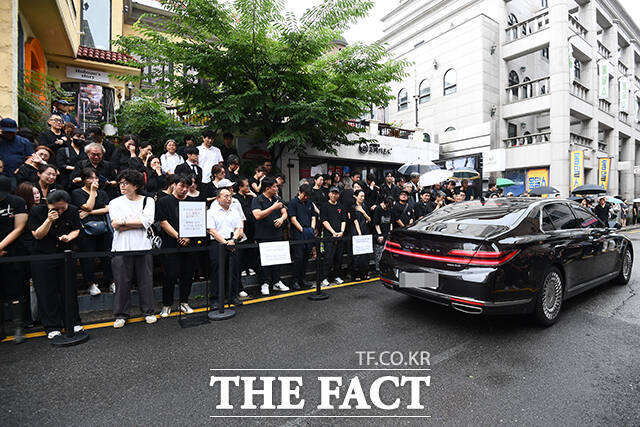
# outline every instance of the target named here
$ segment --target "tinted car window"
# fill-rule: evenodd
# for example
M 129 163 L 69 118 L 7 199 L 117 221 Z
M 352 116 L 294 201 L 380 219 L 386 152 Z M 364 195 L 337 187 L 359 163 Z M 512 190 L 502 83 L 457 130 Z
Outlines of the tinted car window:
M 550 216 L 547 212 L 545 208 L 542 211 L 542 230 L 546 232 L 547 231 L 551 231 L 555 230 L 555 228 L 552 221 Z
M 550 205 L 545 206 L 544 209 L 547 213 L 551 219 L 555 229 L 560 230 L 564 230 L 576 228 L 580 228 L 580 224 L 567 205 L 560 203 L 555 203 Z
M 603 228 L 604 226 L 594 215 L 581 206 L 570 206 L 576 216 L 580 222 L 580 228 Z

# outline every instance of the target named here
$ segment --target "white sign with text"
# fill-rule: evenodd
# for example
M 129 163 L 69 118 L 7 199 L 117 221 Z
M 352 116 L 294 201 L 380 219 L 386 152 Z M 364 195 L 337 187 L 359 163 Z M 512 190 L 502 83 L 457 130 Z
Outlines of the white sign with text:
M 66 66 L 66 77 L 76 79 L 94 82 L 103 83 L 111 83 L 107 72 L 87 69 L 73 66 Z
M 206 202 L 179 201 L 179 228 L 178 233 L 181 238 L 204 237 L 207 235 L 206 226 Z
M 288 241 L 276 241 L 274 242 L 267 242 L 259 243 L 259 249 L 261 265 L 266 266 L 279 265 L 292 263 Z
M 373 253 L 373 240 L 372 235 L 362 235 L 360 236 L 352 236 L 352 241 L 353 255 L 361 255 L 366 254 Z

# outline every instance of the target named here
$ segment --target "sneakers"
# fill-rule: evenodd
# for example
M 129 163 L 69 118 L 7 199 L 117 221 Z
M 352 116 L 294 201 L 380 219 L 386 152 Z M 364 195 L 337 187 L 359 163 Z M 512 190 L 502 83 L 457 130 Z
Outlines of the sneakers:
M 339 277 L 336 277 L 334 280 L 336 284 L 339 284 L 337 285 L 344 283 L 344 280 Z
M 264 295 L 269 295 L 269 285 L 265 283 L 261 287 L 261 294 Z
M 116 293 L 116 286 L 115 282 L 113 282 L 109 285 L 109 289 L 111 293 Z
M 169 306 L 163 306 L 161 312 L 160 311 L 160 316 L 163 318 L 169 317 L 171 311 L 171 307 Z
M 82 325 L 75 325 L 74 328 L 74 333 L 77 333 L 83 331 L 84 329 Z
M 238 295 L 241 298 L 247 298 L 248 296 L 247 291 L 246 293 L 243 289 L 243 291 L 240 291 Z
M 321 286 L 325 287 L 330 286 L 330 284 L 328 280 L 328 279 L 325 278 L 321 283 Z
M 97 284 L 94 283 L 90 285 L 88 289 L 88 293 L 92 296 L 95 296 L 101 294 L 101 291 L 97 285 Z
M 50 340 L 51 340 L 56 337 L 61 335 L 61 331 L 57 330 L 53 330 L 55 331 L 52 331 L 47 334 L 47 338 Z
M 248 274 L 250 275 L 254 275 L 256 274 L 254 270 L 250 268 L 248 270 Z
M 280 281 L 273 285 L 274 290 L 281 291 L 289 291 L 290 289 Z
M 188 303 L 181 303 L 179 309 L 180 307 L 180 311 L 186 314 L 192 314 L 194 311 L 189 305 Z
M 242 278 L 243 277 L 246 277 L 247 276 L 247 272 L 243 270 L 241 273 Z
M 126 323 L 125 319 L 119 318 L 115 320 L 113 326 L 115 328 L 122 328 L 125 324 Z
M 145 320 L 147 324 L 152 324 L 157 322 L 157 317 L 154 315 L 149 315 L 145 317 Z

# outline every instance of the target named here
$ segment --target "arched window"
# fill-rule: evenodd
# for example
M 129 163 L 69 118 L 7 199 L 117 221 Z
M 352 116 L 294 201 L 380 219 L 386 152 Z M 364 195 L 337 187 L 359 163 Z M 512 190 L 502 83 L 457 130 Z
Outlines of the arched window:
M 456 70 L 452 68 L 447 71 L 444 75 L 444 96 L 451 94 L 456 93 L 457 89 L 457 75 Z
M 581 63 L 579 60 L 575 59 L 574 60 L 574 76 L 576 80 L 580 80 L 581 72 Z
M 430 87 L 430 81 L 429 79 L 425 79 L 420 83 L 419 92 L 419 103 L 422 104 L 427 102 L 430 101 L 431 88 Z
M 448 132 L 457 130 L 454 128 L 456 127 L 451 126 L 447 128 L 446 128 L 444 132 Z
M 423 142 L 430 143 L 431 141 L 430 135 L 428 133 L 424 133 L 423 140 Z
M 511 87 L 515 86 L 519 84 L 519 77 L 516 71 L 513 70 L 509 72 L 508 81 L 508 86 Z M 513 96 L 517 98 L 518 96 L 518 87 L 513 87 L 512 92 Z
M 403 88 L 399 91 L 398 96 L 398 111 L 402 111 L 408 109 L 408 94 L 407 90 Z
M 516 25 L 518 22 L 518 20 L 514 13 L 510 13 L 508 16 L 507 23 L 509 27 Z M 517 27 L 514 27 L 511 31 L 512 35 L 512 39 L 516 39 L 518 38 L 518 34 Z
M 523 98 L 527 98 L 532 95 L 531 87 L 530 86 L 532 85 L 524 85 L 522 88 L 522 92 Z M 523 79 L 523 83 L 526 83 L 531 81 L 532 80 L 528 77 L 526 77 Z

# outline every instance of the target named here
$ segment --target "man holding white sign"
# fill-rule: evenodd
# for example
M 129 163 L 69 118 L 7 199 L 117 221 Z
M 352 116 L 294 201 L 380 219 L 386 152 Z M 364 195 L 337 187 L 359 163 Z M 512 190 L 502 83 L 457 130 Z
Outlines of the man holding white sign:
M 207 229 L 212 241 L 210 248 L 211 272 L 211 280 L 212 286 L 211 293 L 213 300 L 217 300 L 219 287 L 218 278 L 219 267 L 226 270 L 225 277 L 229 286 L 229 292 L 225 292 L 230 301 L 237 305 L 241 305 L 238 295 L 239 284 L 237 271 L 238 265 L 238 258 L 235 246 L 243 234 L 242 221 L 237 212 L 231 208 L 232 196 L 230 189 L 225 188 L 219 190 L 216 200 L 219 202 L 212 205 L 207 213 Z M 224 257 L 220 259 L 220 245 L 225 246 Z M 218 308 L 214 304 L 214 309 Z

